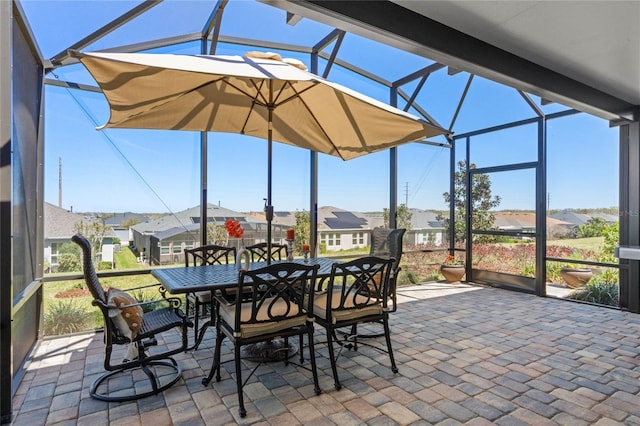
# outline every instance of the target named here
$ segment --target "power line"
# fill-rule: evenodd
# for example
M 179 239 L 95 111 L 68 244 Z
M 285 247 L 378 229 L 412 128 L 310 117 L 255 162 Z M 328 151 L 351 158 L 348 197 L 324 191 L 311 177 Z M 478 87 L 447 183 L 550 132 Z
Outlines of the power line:
M 120 149 L 106 131 L 100 131 L 102 135 L 111 145 L 131 169 L 140 179 L 143 183 L 185 230 L 190 235 L 191 233 L 183 222 L 176 215 L 157 192 L 130 161 Z M 98 127 L 99 125 L 96 120 L 78 98 L 74 96 L 69 87 L 64 88 L 94 126 Z M 58 75 L 54 74 L 53 75 L 58 79 Z

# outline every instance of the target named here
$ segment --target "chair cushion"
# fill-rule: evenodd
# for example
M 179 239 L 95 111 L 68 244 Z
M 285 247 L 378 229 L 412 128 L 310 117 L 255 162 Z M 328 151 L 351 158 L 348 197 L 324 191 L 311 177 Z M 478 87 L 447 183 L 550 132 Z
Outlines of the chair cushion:
M 331 313 L 331 323 L 336 324 L 341 321 L 355 319 L 372 315 L 380 315 L 383 311 L 382 304 L 370 301 L 371 304 L 362 308 L 355 308 L 354 302 L 352 297 L 348 297 L 344 307 L 350 309 L 341 310 L 333 310 Z M 323 292 L 314 294 L 314 316 L 329 321 L 326 317 L 326 312 L 329 295 L 328 292 Z M 340 293 L 341 289 L 335 287 L 333 291 L 334 295 L 331 299 L 332 307 L 334 309 L 340 306 Z M 366 303 L 367 299 L 365 296 L 357 295 L 355 300 L 359 303 Z
M 211 292 L 209 291 L 201 291 L 194 293 L 194 294 L 197 299 L 199 303 L 210 303 L 211 301 Z
M 109 309 L 109 316 L 122 335 L 129 337 L 132 341 L 137 335 L 143 322 L 143 309 L 139 306 L 127 306 L 134 305 L 139 302 L 122 290 L 112 287 L 107 290 L 107 304 L 118 306 L 120 309 Z
M 242 323 L 240 327 L 241 337 L 252 337 L 257 335 L 275 332 L 304 324 L 306 320 L 306 316 L 297 316 L 299 311 L 296 305 L 288 305 L 280 298 L 271 308 L 271 315 L 285 315 L 288 308 L 292 309 L 288 315 L 292 317 L 278 320 L 269 321 L 268 311 L 271 299 L 267 299 L 262 306 L 257 315 L 257 320 L 262 320 L 266 322 L 246 324 Z M 221 304 L 220 309 L 220 315 L 224 321 L 233 327 L 235 323 L 235 310 L 238 304 L 229 305 Z M 251 303 L 241 303 L 241 322 L 249 321 L 251 317 Z

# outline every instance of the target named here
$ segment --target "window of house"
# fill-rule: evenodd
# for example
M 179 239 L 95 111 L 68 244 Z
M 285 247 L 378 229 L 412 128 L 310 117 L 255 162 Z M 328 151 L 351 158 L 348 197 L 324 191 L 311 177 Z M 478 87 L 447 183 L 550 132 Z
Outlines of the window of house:
M 339 246 L 341 243 L 340 238 L 340 234 L 336 233 L 331 233 L 326 235 L 326 242 L 327 246 Z
M 364 233 L 362 232 L 357 232 L 352 234 L 352 244 L 355 245 L 364 245 Z
M 51 245 L 50 260 L 50 264 L 53 265 L 57 265 L 58 263 L 58 253 L 60 245 L 60 243 L 52 242 Z
M 171 254 L 171 244 L 162 244 L 160 248 L 160 254 L 163 255 L 167 255 Z

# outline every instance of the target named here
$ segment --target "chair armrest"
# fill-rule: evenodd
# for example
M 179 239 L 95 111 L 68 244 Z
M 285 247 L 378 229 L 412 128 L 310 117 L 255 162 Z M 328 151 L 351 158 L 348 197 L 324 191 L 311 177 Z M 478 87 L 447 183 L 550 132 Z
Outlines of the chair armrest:
M 147 284 L 134 287 L 123 290 L 126 291 L 130 291 L 148 288 L 155 287 L 157 287 L 161 285 L 160 283 L 149 283 L 151 284 Z

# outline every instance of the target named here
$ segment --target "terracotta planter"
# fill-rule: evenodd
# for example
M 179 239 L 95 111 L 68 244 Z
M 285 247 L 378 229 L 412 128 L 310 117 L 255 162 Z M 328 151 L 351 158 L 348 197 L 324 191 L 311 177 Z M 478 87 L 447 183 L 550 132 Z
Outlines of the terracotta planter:
M 448 265 L 444 264 L 440 266 L 440 272 L 444 277 L 446 281 L 451 283 L 456 282 L 460 282 L 465 273 L 465 265 Z
M 561 270 L 561 275 L 568 287 L 575 288 L 581 287 L 585 285 L 591 278 L 593 274 L 591 269 L 585 268 L 573 268 L 563 267 Z

